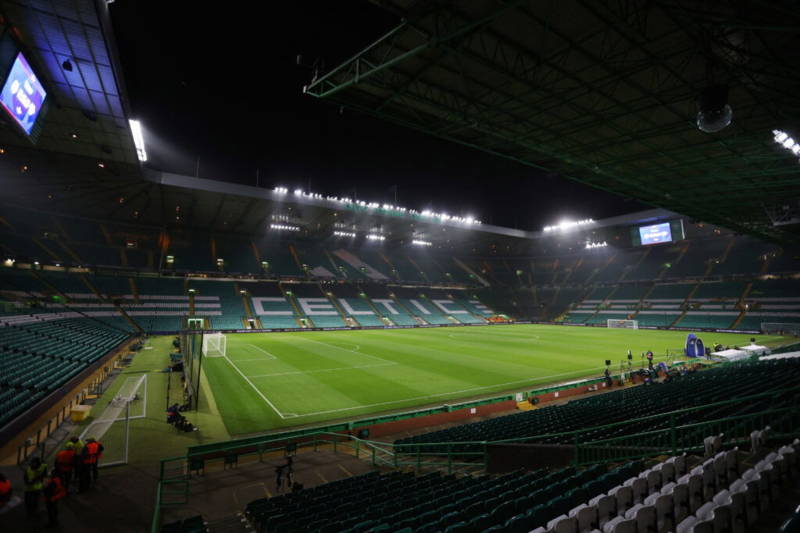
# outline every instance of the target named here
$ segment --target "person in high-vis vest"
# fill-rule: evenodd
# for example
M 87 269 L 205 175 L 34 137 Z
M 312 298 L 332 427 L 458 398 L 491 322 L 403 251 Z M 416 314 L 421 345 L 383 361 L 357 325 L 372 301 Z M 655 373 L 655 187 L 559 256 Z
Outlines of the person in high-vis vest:
M 24 472 L 25 492 L 25 503 L 27 512 L 29 516 L 34 516 L 38 509 L 38 504 L 44 484 L 44 479 L 47 473 L 47 465 L 42 463 L 41 458 L 34 457 Z
M 4 474 L 0 473 L 0 509 L 4 508 L 9 502 L 11 498 L 12 492 L 11 487 L 11 483 Z
M 58 524 L 58 501 L 67 495 L 66 489 L 62 482 L 58 472 L 54 469 L 51 474 L 51 476 L 44 486 L 44 498 L 49 520 L 46 527 L 56 527 Z
M 75 452 L 73 446 L 67 446 L 56 454 L 55 463 L 56 470 L 64 486 L 68 491 L 72 479 L 75 468 Z
M 93 438 L 89 438 L 83 447 L 82 456 L 82 466 L 80 476 L 80 484 L 79 491 L 83 492 L 88 489 L 90 484 L 96 482 L 98 475 L 98 461 L 102 456 L 104 448 L 100 442 Z

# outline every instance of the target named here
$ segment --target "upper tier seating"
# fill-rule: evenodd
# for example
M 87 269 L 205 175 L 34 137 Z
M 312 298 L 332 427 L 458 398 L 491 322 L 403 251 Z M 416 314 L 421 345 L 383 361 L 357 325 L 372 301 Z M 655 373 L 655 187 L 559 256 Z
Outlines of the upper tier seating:
M 641 280 L 652 280 L 657 278 L 661 272 L 665 270 L 669 272 L 671 265 L 677 261 L 682 250 L 682 246 L 659 246 L 650 248 L 646 257 L 625 276 L 626 281 Z
M 565 405 L 548 407 L 458 426 L 399 440 L 395 444 L 421 445 L 440 442 L 489 441 L 505 439 L 523 439 L 556 432 L 560 433 L 603 425 L 749 395 L 771 390 L 779 390 L 793 386 L 800 374 L 800 361 L 787 359 L 765 363 L 744 363 L 715 368 L 681 377 L 668 383 L 615 391 L 599 396 L 572 401 Z M 688 414 L 686 420 L 694 422 L 764 409 L 769 406 L 791 405 L 796 393 L 755 401 L 742 405 L 729 405 Z M 614 435 L 632 434 L 640 431 L 655 430 L 670 422 L 666 416 L 662 422 L 648 421 L 646 428 L 636 424 L 614 428 Z M 544 438 L 536 441 L 554 443 L 570 443 L 570 436 Z M 581 438 L 603 438 L 605 434 L 603 430 Z M 595 417 L 598 412 L 603 413 L 602 420 Z M 410 454 L 417 446 L 409 446 Z
M 322 246 L 314 245 L 299 245 L 295 247 L 298 256 L 305 271 L 312 277 L 325 279 L 342 278 L 348 278 L 352 275 L 356 275 L 352 271 L 348 272 L 348 269 L 343 265 L 337 265 Z
M 716 258 L 721 258 L 730 241 L 730 238 L 705 238 L 690 241 L 688 250 L 681 259 L 664 274 L 663 279 L 686 277 L 699 278 L 706 272 L 708 262 Z
M 289 245 L 285 242 L 280 241 L 276 235 L 268 235 L 263 238 L 255 242 L 261 261 L 266 262 L 268 266 L 267 273 L 273 276 L 281 276 L 304 277 L 305 275 L 290 252 Z
M 776 245 L 767 243 L 748 237 L 739 237 L 735 241 L 728 256 L 725 261 L 715 266 L 714 274 L 721 275 L 759 273 L 764 265 L 766 257 L 778 250 Z

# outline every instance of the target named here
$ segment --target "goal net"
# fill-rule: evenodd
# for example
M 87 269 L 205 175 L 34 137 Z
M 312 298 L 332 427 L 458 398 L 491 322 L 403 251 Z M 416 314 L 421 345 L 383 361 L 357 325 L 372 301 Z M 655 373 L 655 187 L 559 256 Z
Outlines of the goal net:
M 84 428 L 80 435 L 82 442 L 92 437 L 103 444 L 104 450 L 98 466 L 102 467 L 128 463 L 129 437 L 132 429 L 131 422 L 138 419 L 144 419 L 147 415 L 147 375 L 143 374 L 138 376 L 126 377 L 119 389 L 113 394 L 104 394 L 103 399 L 108 398 L 108 402 L 102 413 L 94 420 Z
M 225 357 L 226 353 L 226 341 L 227 339 L 225 335 L 221 333 L 206 333 L 203 335 L 202 346 L 202 352 L 204 357 Z
M 616 319 L 607 319 L 607 327 L 610 328 L 638 329 L 638 320 Z
M 769 334 L 792 335 L 796 336 L 800 335 L 800 323 L 789 323 L 769 322 L 761 323 L 761 331 L 765 334 Z

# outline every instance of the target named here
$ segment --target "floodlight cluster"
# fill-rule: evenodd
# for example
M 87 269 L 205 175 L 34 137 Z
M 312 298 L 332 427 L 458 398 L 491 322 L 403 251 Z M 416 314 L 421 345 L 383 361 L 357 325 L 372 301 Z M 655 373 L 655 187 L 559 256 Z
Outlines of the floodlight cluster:
M 800 144 L 796 141 L 787 133 L 783 131 L 779 130 L 773 130 L 774 137 L 774 141 L 778 144 L 782 146 L 793 153 L 793 155 L 800 157 Z
M 367 202 L 363 200 L 357 200 L 349 197 L 327 196 L 318 193 L 306 192 L 299 188 L 292 191 L 295 196 L 305 198 L 322 200 L 369 209 L 380 209 L 384 211 L 400 214 L 405 214 L 446 221 L 460 223 L 468 225 L 481 225 L 481 221 L 472 216 L 452 216 L 445 213 L 440 213 L 429 210 L 423 210 L 422 212 L 404 207 L 386 203 L 372 202 Z M 285 187 L 274 187 L 274 192 L 280 194 L 287 194 L 289 190 Z
M 411 241 L 413 245 L 424 246 L 432 246 L 432 242 L 423 240 L 419 240 L 415 239 Z
M 356 232 L 338 231 L 338 230 L 333 232 L 333 236 L 346 237 L 355 238 L 356 236 Z
M 301 227 L 291 225 L 279 224 L 272 223 L 271 225 L 270 223 L 270 229 L 276 230 L 287 231 L 299 231 Z
M 588 249 L 592 249 L 606 247 L 608 246 L 608 243 L 605 241 L 601 242 L 587 242 L 585 248 Z
M 558 224 L 544 227 L 544 232 L 561 231 L 572 229 L 583 226 L 589 225 L 595 223 L 594 219 L 589 218 L 577 221 L 562 221 Z
M 383 241 L 385 240 L 385 236 L 376 234 L 367 234 L 366 237 L 367 240 L 376 241 Z

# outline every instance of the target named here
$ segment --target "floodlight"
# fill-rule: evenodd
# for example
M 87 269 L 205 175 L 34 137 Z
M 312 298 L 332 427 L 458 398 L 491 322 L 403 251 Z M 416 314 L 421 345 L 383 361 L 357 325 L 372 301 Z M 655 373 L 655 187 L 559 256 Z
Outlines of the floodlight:
M 129 124 L 137 154 L 138 160 L 141 162 L 147 162 L 147 156 L 145 148 L 145 144 L 142 131 L 140 120 L 129 119 Z M 73 138 L 77 138 L 77 135 L 73 134 Z

